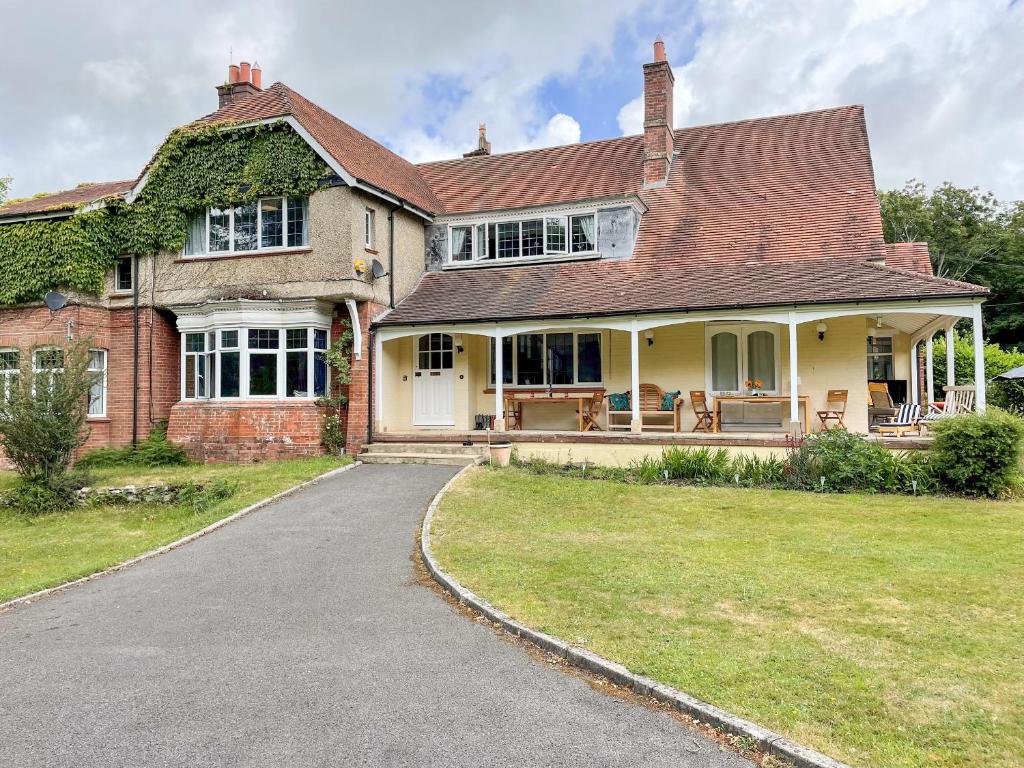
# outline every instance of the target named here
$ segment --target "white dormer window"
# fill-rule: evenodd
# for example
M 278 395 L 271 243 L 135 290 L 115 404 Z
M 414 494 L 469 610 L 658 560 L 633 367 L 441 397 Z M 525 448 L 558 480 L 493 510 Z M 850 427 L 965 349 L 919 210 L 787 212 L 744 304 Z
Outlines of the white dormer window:
M 304 247 L 309 245 L 308 202 L 306 197 L 268 197 L 229 208 L 210 208 L 189 218 L 184 256 L 226 256 Z
M 597 253 L 596 212 L 565 215 L 548 215 L 528 218 L 488 221 L 484 223 L 451 224 L 449 228 L 449 264 L 524 259 L 541 259 L 571 255 L 587 255 Z

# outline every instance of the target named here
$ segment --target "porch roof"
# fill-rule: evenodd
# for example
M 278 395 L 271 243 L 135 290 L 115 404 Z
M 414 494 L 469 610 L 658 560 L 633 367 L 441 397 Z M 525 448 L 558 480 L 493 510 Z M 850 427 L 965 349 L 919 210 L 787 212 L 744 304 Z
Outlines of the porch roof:
M 605 261 L 514 267 L 478 268 L 428 273 L 410 296 L 377 323 L 381 326 L 392 326 L 571 318 L 817 304 L 859 303 L 980 297 L 989 293 L 987 288 L 857 259 L 811 259 L 782 262 L 753 261 L 715 264 L 678 258 L 666 264 L 632 261 Z

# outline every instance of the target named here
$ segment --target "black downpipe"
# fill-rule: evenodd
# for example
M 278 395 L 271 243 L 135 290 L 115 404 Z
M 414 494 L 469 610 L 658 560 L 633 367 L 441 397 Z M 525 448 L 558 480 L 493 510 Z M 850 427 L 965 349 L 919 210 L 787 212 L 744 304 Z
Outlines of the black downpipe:
M 404 207 L 404 202 L 390 209 L 388 214 L 389 230 L 389 251 L 388 256 L 389 262 L 388 266 L 389 286 L 389 308 L 394 309 L 395 305 L 394 272 L 394 266 L 395 262 L 394 257 L 394 215 L 397 210 Z
M 133 383 L 132 406 L 132 447 L 137 446 L 138 438 L 138 408 L 139 386 L 139 339 L 140 329 L 139 306 L 139 258 L 136 253 L 132 258 L 133 308 Z

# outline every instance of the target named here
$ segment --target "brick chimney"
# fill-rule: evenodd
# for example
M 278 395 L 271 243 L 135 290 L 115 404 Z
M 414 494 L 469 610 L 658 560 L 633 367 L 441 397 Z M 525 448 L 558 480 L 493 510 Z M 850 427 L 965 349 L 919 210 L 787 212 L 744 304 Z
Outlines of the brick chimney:
M 674 76 L 666 56 L 664 43 L 660 37 L 654 43 L 654 61 L 644 65 L 644 183 L 647 188 L 662 186 L 666 183 L 673 155 L 674 146 L 673 129 L 673 96 Z
M 482 123 L 479 126 L 478 148 L 470 152 L 464 153 L 463 157 L 472 157 L 490 155 L 491 153 L 491 144 L 486 137 L 486 124 Z
M 232 103 L 236 103 L 250 95 L 261 91 L 261 70 L 258 64 L 251 66 L 249 62 L 241 62 L 237 65 L 233 64 L 229 65 L 227 82 L 217 86 L 218 98 L 218 108 L 222 108 Z

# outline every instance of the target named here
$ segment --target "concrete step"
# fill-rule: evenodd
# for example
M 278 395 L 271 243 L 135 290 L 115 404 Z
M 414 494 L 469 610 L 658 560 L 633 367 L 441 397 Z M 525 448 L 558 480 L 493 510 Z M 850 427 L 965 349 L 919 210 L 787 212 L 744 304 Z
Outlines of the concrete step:
M 373 464 L 430 464 L 443 465 L 466 466 L 476 463 L 479 457 L 471 455 L 430 452 L 373 452 L 360 454 L 358 458 L 364 463 Z
M 364 455 L 380 453 L 388 454 L 397 453 L 436 454 L 476 456 L 487 455 L 487 444 L 476 444 L 472 446 L 464 446 L 459 443 L 446 442 L 430 443 L 401 443 L 380 442 L 368 444 L 364 448 Z

